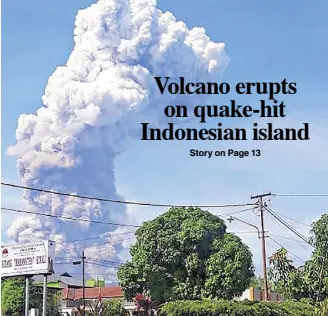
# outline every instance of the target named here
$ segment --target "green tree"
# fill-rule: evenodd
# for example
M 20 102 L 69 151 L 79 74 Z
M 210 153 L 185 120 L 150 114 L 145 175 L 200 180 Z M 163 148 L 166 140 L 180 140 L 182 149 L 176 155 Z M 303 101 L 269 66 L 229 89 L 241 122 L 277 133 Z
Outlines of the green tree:
M 101 312 L 101 316 L 129 316 L 129 312 L 124 308 L 124 305 L 122 301 L 116 300 L 108 300 L 110 301 L 97 302 L 88 304 L 89 306 L 90 311 L 86 311 L 86 316 L 99 316 Z M 78 312 L 81 316 L 82 315 L 84 314 L 82 309 L 78 307 Z
M 315 309 L 314 316 L 327 316 L 328 314 L 328 299 L 325 300 L 319 303 L 317 307 Z
M 102 315 L 107 316 L 129 316 L 129 312 L 124 308 L 124 306 L 123 302 L 116 300 L 112 300 L 104 302 L 104 311 L 102 314 Z
M 253 287 L 260 290 L 263 290 L 264 286 L 264 278 L 260 276 L 256 277 L 254 277 L 252 278 L 250 283 L 250 287 Z
M 25 277 L 12 277 L 10 278 L 2 279 L 1 288 L 1 305 L 2 315 L 9 315 L 14 316 L 23 314 L 25 309 L 25 288 L 26 284 Z M 48 294 L 47 299 L 47 314 L 53 316 L 59 315 L 59 294 Z M 30 308 L 37 308 L 41 313 L 42 309 L 42 294 L 40 294 L 36 291 L 36 287 L 30 280 Z
M 324 214 L 318 221 L 312 224 L 310 243 L 313 245 L 314 249 L 312 254 L 310 260 L 306 261 L 304 265 L 297 268 L 293 266 L 291 261 L 287 259 L 287 252 L 284 248 L 279 250 L 269 259 L 272 266 L 269 270 L 270 283 L 272 288 L 286 297 L 299 300 L 303 298 L 308 298 L 314 301 L 322 301 L 328 298 L 328 214 Z
M 316 301 L 322 301 L 328 298 L 328 214 L 324 214 L 318 221 L 312 224 L 311 235 L 310 241 L 314 248 L 312 255 L 310 260 L 305 263 L 304 268 L 304 283 L 307 289 L 307 295 L 312 299 Z
M 55 316 L 59 316 L 61 315 L 60 310 L 60 308 L 61 292 L 52 294 L 48 293 L 47 298 L 47 315 Z M 39 296 L 39 307 L 40 313 L 42 310 L 42 298 L 43 297 Z
M 290 278 L 291 274 L 296 268 L 292 265 L 293 261 L 287 258 L 287 251 L 285 248 L 281 248 L 272 254 L 269 258 L 269 263 L 272 267 L 268 269 L 268 273 L 270 285 L 271 289 L 276 292 L 283 295 L 286 298 L 291 298 L 292 296 L 290 284 L 291 282 Z
M 132 299 L 138 292 L 149 296 L 157 303 L 178 299 L 221 298 L 230 299 L 240 294 L 246 289 L 254 275 L 252 261 L 252 256 L 247 246 L 243 244 L 237 236 L 226 232 L 226 227 L 222 219 L 208 212 L 197 208 L 191 207 L 187 208 L 171 208 L 166 212 L 153 220 L 144 223 L 136 232 L 138 242 L 129 250 L 133 259 L 122 266 L 118 272 L 118 278 L 128 300 Z
M 310 299 L 310 302 L 311 301 L 309 293 L 308 288 L 306 285 L 304 276 L 305 276 L 305 266 L 301 266 L 296 269 L 290 272 L 289 277 L 289 282 L 288 287 L 289 285 L 290 298 L 295 300 Z
M 25 294 L 25 279 L 22 277 L 16 277 L 14 278 L 2 279 L 1 288 L 1 306 L 2 314 L 5 315 L 19 316 L 23 314 L 25 301 L 24 302 Z

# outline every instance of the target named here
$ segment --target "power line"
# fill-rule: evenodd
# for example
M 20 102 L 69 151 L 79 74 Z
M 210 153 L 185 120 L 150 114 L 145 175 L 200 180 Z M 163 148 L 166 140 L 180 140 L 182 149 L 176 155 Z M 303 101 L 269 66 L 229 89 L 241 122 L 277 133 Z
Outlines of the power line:
M 276 251 L 278 251 L 278 248 L 269 240 L 267 240 L 267 243 Z M 302 264 L 304 263 L 304 261 L 293 257 L 291 257 L 293 260 L 298 262 Z M 284 247 L 280 245 L 279 246 L 283 248 L 284 248 L 289 252 L 286 248 L 287 247 Z M 290 256 L 290 253 L 289 254 Z
M 223 214 L 219 214 L 216 216 L 223 217 L 237 214 L 251 210 L 255 209 L 254 208 L 254 203 L 253 205 L 252 203 L 253 207 L 239 210 L 228 212 Z
M 85 241 L 97 239 L 106 238 L 113 236 L 119 236 L 134 233 L 136 233 L 131 231 L 131 232 L 120 233 L 116 234 L 107 234 L 106 236 L 106 233 L 104 234 L 92 237 L 80 239 L 71 240 L 60 243 L 63 244 L 72 243 Z
M 268 244 L 276 251 L 278 251 L 278 248 L 269 240 L 267 240 Z M 296 258 L 293 257 L 295 256 L 291 256 L 292 260 L 296 261 L 302 264 L 304 263 L 304 261 Z M 280 246 L 283 248 L 284 248 L 289 252 L 286 248 L 287 247 Z M 289 255 L 291 255 L 290 252 Z
M 1 207 L 2 210 L 20 213 L 24 213 L 34 215 L 43 216 L 53 218 L 69 220 L 75 221 L 86 222 L 97 224 L 111 225 L 115 226 L 130 227 L 138 228 L 142 226 L 138 225 L 124 224 L 102 221 L 99 221 L 80 218 L 77 218 L 60 215 L 55 215 L 37 212 L 28 211 L 19 209 L 15 209 L 11 208 Z M 219 215 L 217 216 L 228 216 L 234 214 L 238 214 L 252 209 L 254 208 L 246 208 L 248 209 L 244 209 L 230 212 Z
M 296 235 L 303 240 L 308 244 L 311 246 L 313 245 L 308 241 L 309 240 L 305 237 L 294 228 L 283 220 L 272 210 L 265 206 L 266 210 L 277 220 L 287 228 L 290 230 Z
M 227 231 L 228 233 L 239 234 L 249 234 L 247 233 L 254 234 L 258 234 L 258 232 L 256 231 L 236 231 L 238 232 L 232 231 Z
M 89 261 L 92 263 L 94 262 L 98 264 L 108 264 L 121 265 L 125 263 L 123 262 L 118 262 L 109 260 L 101 259 L 90 257 L 86 257 L 86 262 Z M 72 262 L 78 259 L 80 259 L 76 257 L 57 257 L 54 259 L 60 259 L 60 262 L 55 262 L 55 264 L 72 264 Z
M 112 265 L 107 265 L 104 263 L 90 262 L 92 261 L 85 261 L 85 264 L 87 264 L 99 266 L 109 268 L 116 268 Z M 73 263 L 71 262 L 54 262 L 54 264 L 59 265 L 69 265 Z M 122 263 L 121 263 L 118 265 L 122 265 Z
M 136 237 L 137 236 L 134 236 L 126 238 L 120 240 L 116 240 L 111 242 L 112 241 L 105 241 L 101 243 L 99 243 L 95 246 L 105 245 L 103 244 L 110 245 L 114 245 L 120 242 L 123 242 L 127 240 L 135 239 Z M 57 253 L 67 252 L 67 249 L 62 249 L 64 250 L 56 251 L 54 252 Z M 74 251 L 74 249 L 70 249 L 73 251 Z
M 274 242 L 281 247 L 285 249 L 292 255 L 297 259 L 300 260 L 303 264 L 305 261 L 305 260 L 299 257 L 289 250 L 284 246 L 282 245 L 274 239 L 272 237 L 268 236 L 268 238 L 269 238 Z
M 311 225 L 307 223 L 302 222 L 295 219 L 287 216 L 276 211 L 274 212 L 277 214 L 278 214 L 283 217 L 295 222 L 306 226 L 311 227 Z
M 328 197 L 328 193 L 325 193 L 321 194 L 273 194 L 274 196 L 281 197 Z
M 116 273 L 112 273 L 108 272 L 109 273 L 86 273 L 89 274 L 96 274 L 98 276 L 103 276 L 101 277 L 111 275 L 116 275 Z M 79 276 L 84 274 L 82 273 L 68 273 L 71 275 L 77 275 Z M 105 281 L 103 280 L 99 279 L 97 280 L 99 281 Z M 94 282 L 95 281 L 98 281 L 94 279 L 93 277 Z
M 55 257 L 55 259 L 68 260 L 77 260 L 81 258 L 79 257 Z
M 272 219 L 277 222 L 277 223 L 280 227 L 286 231 L 289 236 L 292 236 L 291 232 L 295 235 L 302 239 L 300 240 L 295 239 L 296 242 L 302 247 L 306 250 L 308 250 L 309 249 L 303 246 L 302 242 L 308 244 L 308 242 L 309 241 L 305 240 L 299 236 L 297 232 L 296 234 L 293 230 L 292 231 L 288 225 L 286 226 L 283 221 L 281 222 L 278 218 L 274 217 L 270 212 L 270 215 L 272 215 Z
M 106 264 L 106 263 L 110 264 L 114 264 L 121 265 L 125 263 L 123 262 L 117 262 L 109 260 L 95 258 L 89 257 L 87 257 L 87 260 L 96 261 L 94 262 L 102 263 Z
M 38 192 L 47 193 L 64 196 L 78 198 L 82 199 L 95 200 L 103 202 L 108 202 L 124 204 L 137 205 L 141 206 L 164 207 L 189 207 L 194 206 L 192 207 L 207 208 L 222 208 L 233 207 L 248 206 L 255 205 L 250 203 L 240 204 L 235 204 L 213 205 L 185 205 L 169 204 L 149 203 L 133 201 L 125 201 L 112 199 L 95 197 L 83 195 L 73 194 L 43 189 L 39 189 L 27 186 L 24 186 L 16 184 L 1 182 L 1 185 L 16 188 L 24 189 Z
M 115 226 L 132 227 L 139 228 L 137 227 L 141 227 L 137 225 L 123 224 L 115 223 L 103 221 L 89 220 L 90 219 L 76 218 L 59 215 L 54 215 L 50 214 L 42 213 L 27 211 L 19 209 L 16 209 L 1 207 L 2 210 L 10 211 L 12 212 L 25 213 L 29 214 L 42 216 L 54 218 L 61 219 L 76 221 L 93 223 L 98 224 L 111 225 Z
M 102 263 L 98 263 L 87 261 L 84 262 L 87 264 L 94 265 L 103 267 L 108 268 L 113 268 L 113 266 L 107 265 Z
M 276 234 L 270 233 L 270 235 L 281 238 L 294 241 L 299 242 L 305 243 L 308 244 L 308 243 L 302 240 L 298 240 L 298 239 L 285 236 L 283 236 Z
M 272 219 L 286 232 L 289 236 L 293 236 L 292 235 L 289 229 L 288 229 L 277 220 L 276 218 L 272 217 Z M 305 247 L 304 243 L 308 245 L 308 241 L 307 243 L 306 241 L 293 238 L 289 238 L 292 240 L 296 241 L 301 247 L 307 251 L 309 250 L 309 249 Z

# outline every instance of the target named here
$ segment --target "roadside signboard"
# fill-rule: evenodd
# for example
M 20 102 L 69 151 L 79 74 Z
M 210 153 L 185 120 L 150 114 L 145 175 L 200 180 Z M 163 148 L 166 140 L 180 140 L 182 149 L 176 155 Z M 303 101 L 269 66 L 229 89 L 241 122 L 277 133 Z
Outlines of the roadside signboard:
M 17 276 L 24 275 L 53 274 L 53 262 L 55 250 L 55 245 L 53 241 L 41 241 L 39 242 L 26 244 L 5 246 L 1 246 L 1 277 Z

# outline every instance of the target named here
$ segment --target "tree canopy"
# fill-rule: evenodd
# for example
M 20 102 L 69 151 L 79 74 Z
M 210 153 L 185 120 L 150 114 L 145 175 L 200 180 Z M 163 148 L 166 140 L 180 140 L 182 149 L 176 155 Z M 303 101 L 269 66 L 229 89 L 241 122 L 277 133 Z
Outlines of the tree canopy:
M 269 273 L 271 288 L 282 294 L 287 298 L 296 299 L 308 298 L 317 301 L 322 301 L 328 298 L 328 214 L 324 214 L 318 221 L 312 224 L 310 243 L 312 244 L 314 249 L 310 260 L 306 261 L 304 265 L 297 268 L 293 266 L 292 261 L 287 258 L 288 251 L 284 249 L 279 249 L 271 256 L 270 260 L 271 268 L 269 269 Z
M 11 278 L 1 279 L 1 310 L 3 315 L 21 316 L 24 312 L 25 306 L 25 288 L 26 284 L 25 277 L 9 277 Z M 30 280 L 30 308 L 37 308 L 41 312 L 42 304 L 42 295 L 38 294 L 36 290 L 36 285 Z M 54 316 L 59 315 L 58 304 L 59 296 L 48 293 L 47 302 L 47 311 L 49 315 Z
M 145 222 L 136 232 L 137 242 L 130 250 L 132 260 L 121 266 L 118 272 L 118 277 L 127 299 L 131 299 L 138 293 L 143 293 L 150 296 L 156 303 L 160 303 L 177 299 L 222 298 L 231 299 L 240 294 L 246 289 L 254 275 L 254 268 L 252 264 L 252 255 L 249 249 L 237 236 L 226 232 L 226 227 L 222 219 L 206 211 L 196 208 L 173 208 L 151 221 Z
M 10 315 L 17 316 L 22 315 L 24 308 L 25 300 L 24 302 L 25 294 L 25 279 L 22 277 L 18 277 L 14 278 L 2 279 L 1 290 L 1 308 L 3 315 Z
M 313 223 L 311 231 L 312 237 L 311 235 L 310 241 L 314 248 L 310 261 L 307 261 L 304 267 L 304 282 L 308 289 L 311 298 L 318 301 L 322 301 L 328 298 L 328 214 L 324 214 L 318 221 Z

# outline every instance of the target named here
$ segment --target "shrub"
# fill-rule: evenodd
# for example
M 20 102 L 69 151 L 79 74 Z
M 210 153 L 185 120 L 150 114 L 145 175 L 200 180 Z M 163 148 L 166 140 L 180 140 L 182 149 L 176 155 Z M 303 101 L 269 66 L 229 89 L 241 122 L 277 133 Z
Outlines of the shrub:
M 328 299 L 325 300 L 319 303 L 315 310 L 315 314 L 313 315 L 318 316 L 328 316 Z
M 240 302 L 232 301 L 223 301 L 204 300 L 200 301 L 181 301 L 169 302 L 162 307 L 159 314 L 161 316 L 312 316 L 314 312 L 314 307 L 308 304 L 296 302 L 272 303 L 274 302 L 258 302 L 244 301 Z

